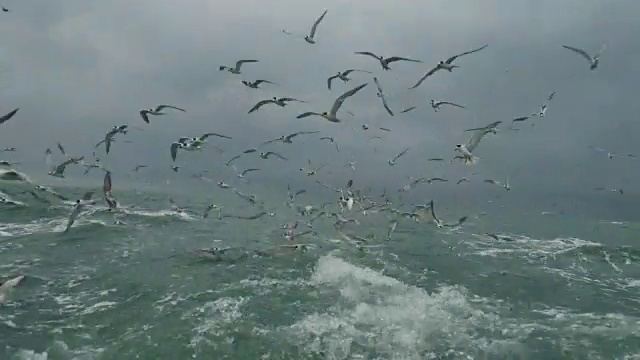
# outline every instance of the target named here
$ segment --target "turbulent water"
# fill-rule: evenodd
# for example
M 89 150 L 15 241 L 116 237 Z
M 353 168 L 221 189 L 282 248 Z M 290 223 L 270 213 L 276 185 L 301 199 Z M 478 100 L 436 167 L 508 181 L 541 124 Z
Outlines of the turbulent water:
M 388 219 L 383 214 L 362 215 L 358 210 L 344 216 L 357 217 L 362 224 L 349 228 L 363 237 L 372 233 L 371 246 L 359 249 L 340 238 L 327 218 L 314 222 L 317 233 L 295 242 L 314 244 L 306 250 L 259 256 L 254 252 L 287 243 L 282 226 L 293 219 L 291 211 L 278 210 L 276 215 L 256 220 L 218 219 L 214 212 L 205 220 L 201 215 L 207 204 L 197 195 L 175 195 L 174 202 L 184 210 L 170 209 L 166 193 L 151 191 L 117 191 L 123 210 L 115 214 L 99 211 L 101 206 L 88 208 L 68 233 L 63 233 L 71 205 L 49 197 L 40 200 L 20 192 L 24 187 L 2 182 L 2 190 L 25 205 L 3 205 L 0 209 L 0 279 L 24 273 L 28 280 L 11 292 L 8 303 L 0 306 L 0 359 L 537 359 L 640 359 L 640 252 L 637 223 L 512 211 L 471 218 L 461 229 L 448 230 L 403 219 L 390 241 L 386 241 Z M 225 212 L 257 213 L 248 205 L 231 195 L 221 200 Z M 234 248 L 215 260 L 197 257 L 194 249 L 213 246 Z M 86 189 L 57 189 L 74 200 Z M 456 219 L 461 209 L 448 209 L 440 215 Z M 505 237 L 498 240 L 482 235 L 499 229 Z

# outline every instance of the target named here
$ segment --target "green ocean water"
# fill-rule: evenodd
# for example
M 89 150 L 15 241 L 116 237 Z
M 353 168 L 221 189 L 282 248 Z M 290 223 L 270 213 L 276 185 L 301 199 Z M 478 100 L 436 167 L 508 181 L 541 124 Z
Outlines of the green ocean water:
M 208 203 L 223 204 L 223 214 L 253 215 L 259 210 L 230 192 L 215 188 L 215 195 L 197 190 L 171 193 L 150 187 L 113 190 L 124 209 L 116 213 L 100 212 L 101 204 L 88 208 L 68 233 L 62 233 L 71 206 L 50 197 L 41 201 L 19 191 L 28 187 L 4 182 L 0 189 L 28 206 L 1 206 L 0 211 L 0 280 L 23 273 L 28 279 L 11 293 L 9 302 L 0 306 L 0 359 L 639 359 L 640 353 L 640 253 L 637 224 L 626 221 L 614 222 L 590 215 L 546 214 L 524 207 L 495 208 L 484 215 L 466 205 L 442 205 L 441 216 L 453 219 L 469 211 L 469 221 L 458 230 L 438 229 L 432 224 L 401 220 L 390 241 L 386 241 L 388 216 L 384 214 L 365 215 L 355 209 L 342 215 L 359 220 L 359 225 L 345 225 L 345 231 L 368 238 L 371 246 L 359 249 L 339 236 L 329 219 L 322 218 L 313 223 L 316 234 L 298 238 L 295 242 L 309 244 L 306 251 L 284 251 L 267 256 L 261 252 L 286 244 L 283 225 L 298 220 L 308 221 L 283 205 L 287 195 L 270 191 L 255 192 L 275 216 L 252 220 L 201 218 Z M 193 250 L 212 246 L 231 249 L 214 259 L 202 259 Z M 55 188 L 73 200 L 89 188 Z M 482 235 L 487 232 L 500 232 L 505 238 L 498 240 Z M 305 201 L 319 201 L 319 195 L 309 194 Z M 170 209 L 168 197 L 183 210 Z

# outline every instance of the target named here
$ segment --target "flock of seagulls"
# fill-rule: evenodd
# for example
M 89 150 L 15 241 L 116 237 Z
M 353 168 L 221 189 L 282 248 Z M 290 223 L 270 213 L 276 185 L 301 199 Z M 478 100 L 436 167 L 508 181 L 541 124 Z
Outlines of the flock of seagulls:
M 439 228 L 456 228 L 462 226 L 468 217 L 463 216 L 452 222 L 443 221 L 436 215 L 434 202 L 430 201 L 426 204 L 406 204 L 400 199 L 393 201 L 391 193 L 374 194 L 371 188 L 354 188 L 353 179 L 340 188 L 316 180 L 315 183 L 334 193 L 337 199 L 321 204 L 300 205 L 300 198 L 306 193 L 305 189 L 294 190 L 287 184 L 286 211 L 294 210 L 296 220 L 284 226 L 290 244 L 274 247 L 272 253 L 305 249 L 311 244 L 293 244 L 295 238 L 316 235 L 314 222 L 322 218 L 334 219 L 333 225 L 343 239 L 363 251 L 375 239 L 375 235 L 364 237 L 346 232 L 346 225 L 356 226 L 361 222 L 354 216 L 358 210 L 363 217 L 375 214 L 387 214 L 388 230 L 385 239 L 390 241 L 393 233 L 403 219 L 419 222 L 431 222 Z M 85 176 L 93 169 L 104 170 L 103 195 L 108 211 L 117 212 L 120 206 L 112 194 L 112 173 L 102 165 L 94 152 L 95 161 L 91 163 L 85 162 L 85 156 L 69 156 L 60 143 L 57 148 L 65 159 L 56 164 L 53 160 L 53 151 L 47 147 L 45 155 L 50 177 L 64 178 L 66 169 L 71 166 L 80 165 L 85 166 Z M 226 161 L 225 166 L 232 167 L 239 182 L 247 184 L 249 175 L 262 170 L 258 167 L 239 169 L 232 163 L 247 154 L 256 153 L 263 160 L 277 159 L 281 161 L 288 161 L 287 157 L 275 151 L 262 150 L 262 147 L 276 143 L 293 144 L 295 139 L 314 136 L 320 131 L 299 131 L 263 142 L 256 148 L 250 148 Z M 277 215 L 275 209 L 270 209 L 254 195 L 241 192 L 238 187 L 219 180 L 216 184 L 219 188 L 229 190 L 259 211 L 252 215 L 227 214 L 223 205 L 211 204 L 203 211 L 202 219 L 207 219 L 211 211 L 216 211 L 218 219 L 257 220 Z M 450 163 L 459 160 L 468 165 L 478 164 L 478 158 L 475 154 L 481 141 L 487 136 L 496 134 L 503 121 L 495 121 L 485 126 L 465 130 L 472 133 L 467 142 L 455 145 Z M 175 173 L 181 168 L 176 163 L 179 153 L 202 151 L 209 138 L 233 139 L 225 134 L 209 132 L 198 136 L 184 136 L 169 144 L 170 166 Z M 370 84 L 363 79 L 360 84 L 339 95 L 327 111 L 306 111 L 297 115 L 296 119 L 321 118 L 335 125 L 344 121 L 343 108 L 345 101 L 359 93 Z M 477 53 L 487 48 L 487 44 L 438 62 L 419 79 L 409 90 L 417 89 L 432 76 L 442 70 L 451 73 L 460 66 L 455 62 L 462 57 Z M 64 232 L 68 232 L 87 207 L 95 207 L 97 203 L 93 198 L 93 192 L 88 192 L 81 198 L 72 203 L 72 207 Z M 354 54 L 374 58 L 379 64 L 383 71 L 392 71 L 390 64 L 402 62 L 420 64 L 421 60 L 396 56 L 384 57 L 368 51 L 359 51 Z M 113 126 L 96 145 L 96 149 L 104 145 L 104 152 L 108 155 L 117 137 L 125 136 L 132 127 L 127 124 Z M 172 105 L 161 104 L 154 107 L 140 110 L 139 114 L 146 126 L 151 126 L 151 117 L 168 115 L 168 110 L 184 112 L 188 110 Z M 305 101 L 290 97 L 272 97 L 260 101 L 249 108 L 248 114 L 255 113 L 267 105 L 285 107 L 292 103 L 309 104 Z M 346 84 L 356 78 L 364 77 L 374 72 L 358 69 L 347 69 L 327 78 L 327 88 L 331 90 L 333 81 L 339 80 Z M 316 45 L 320 24 L 329 12 L 325 10 L 312 25 L 309 34 L 302 36 L 283 29 L 283 34 L 304 39 L 310 45 Z M 591 70 L 596 70 L 606 46 L 593 56 L 578 48 L 563 45 L 564 48 L 580 55 L 588 61 Z M 420 178 L 415 179 L 411 177 L 409 183 L 399 188 L 397 192 L 407 192 L 421 184 L 450 181 L 442 177 Z M 528 116 L 519 117 L 511 120 L 511 126 L 535 117 L 544 117 L 555 92 L 551 92 L 538 111 Z M 235 75 L 242 75 L 243 66 L 260 63 L 254 59 L 239 60 L 232 66 L 219 66 L 219 70 Z M 313 177 L 330 164 L 314 164 L 310 158 L 305 166 L 300 168 L 300 172 L 308 177 Z M 388 103 L 378 78 L 374 75 L 372 79 L 377 89 L 376 94 L 389 116 L 395 115 Z M 0 287 L 0 302 L 4 301 L 8 289 L 13 288 L 24 280 L 22 276 L 4 282 Z M 261 79 L 256 81 L 240 80 L 241 84 L 258 91 L 266 84 L 277 86 L 275 82 Z M 467 107 L 450 101 L 431 100 L 430 104 L 435 112 L 446 106 L 463 109 Z M 198 254 L 216 258 L 224 253 L 225 249 L 207 248 L 196 250 Z M 386 163 L 393 167 L 411 150 L 407 147 Z M 335 147 L 336 153 L 340 153 L 340 147 L 333 136 L 326 135 L 318 138 Z M 510 183 L 487 179 L 485 183 L 510 191 Z M 48 188 L 36 184 L 34 189 L 47 192 L 64 201 L 69 199 Z M 605 152 L 610 159 L 616 156 L 636 157 L 632 154 L 611 152 L 600 148 L 593 148 L 597 151 Z M 15 117 L 20 109 L 16 108 L 0 118 L 0 125 Z M 2 179 L 25 179 L 19 172 L 3 172 Z M 351 159 L 344 167 L 354 171 L 357 163 Z M 137 173 L 149 166 L 140 164 L 132 170 Z M 418 106 L 412 106 L 398 112 L 405 113 L 415 110 Z M 461 178 L 455 184 L 470 182 L 469 178 Z M 9 204 L 8 196 L 1 195 L 2 203 Z M 0 152 L 15 152 L 16 148 L 4 148 Z M 426 161 L 445 161 L 445 158 L 430 158 Z M 264 251 L 255 250 L 256 255 L 265 255 Z M 307 230 L 299 231 L 299 225 L 305 226 Z M 381 139 L 375 134 L 368 139 Z M 2 165 L 14 165 L 5 160 Z M 369 125 L 361 125 L 365 131 Z M 387 127 L 380 130 L 391 131 Z

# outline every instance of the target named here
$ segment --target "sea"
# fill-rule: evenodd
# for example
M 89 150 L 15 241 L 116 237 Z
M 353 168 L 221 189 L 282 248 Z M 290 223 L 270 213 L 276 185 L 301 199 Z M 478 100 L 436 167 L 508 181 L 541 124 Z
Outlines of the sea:
M 627 196 L 606 192 L 586 198 L 558 193 L 548 202 L 514 189 L 509 193 L 498 188 L 483 199 L 478 191 L 435 202 L 440 217 L 449 222 L 468 215 L 468 221 L 458 228 L 438 228 L 431 223 L 402 218 L 388 239 L 390 213 L 363 213 L 357 205 L 341 214 L 346 218 L 359 220 L 337 231 L 329 217 L 320 217 L 307 227 L 310 216 L 300 216 L 286 204 L 286 188 L 279 191 L 253 189 L 260 204 L 273 213 L 254 220 L 218 216 L 216 210 L 203 219 L 204 210 L 212 202 L 222 206 L 222 215 L 250 216 L 259 212 L 259 207 L 212 183 L 202 187 L 114 186 L 113 193 L 121 205 L 117 211 L 106 211 L 101 199 L 101 183 L 73 185 L 71 180 L 52 187 L 70 200 L 61 200 L 43 192 L 31 193 L 33 185 L 0 180 L 0 190 L 19 204 L 0 204 L 0 281 L 25 274 L 25 282 L 11 291 L 7 302 L 0 306 L 0 359 L 253 359 L 640 359 L 640 226 L 635 198 L 624 205 L 636 212 L 624 219 L 612 201 Z M 95 191 L 96 205 L 87 206 L 69 232 L 64 231 L 72 203 L 88 191 Z M 318 188 L 298 197 L 299 205 L 319 204 L 329 196 L 326 189 Z M 299 237 L 286 239 L 286 227 L 297 220 Z M 220 248 L 215 256 L 202 256 L 198 248 Z M 346 233 L 364 239 L 359 244 L 347 240 Z M 280 247 L 294 242 L 305 247 Z

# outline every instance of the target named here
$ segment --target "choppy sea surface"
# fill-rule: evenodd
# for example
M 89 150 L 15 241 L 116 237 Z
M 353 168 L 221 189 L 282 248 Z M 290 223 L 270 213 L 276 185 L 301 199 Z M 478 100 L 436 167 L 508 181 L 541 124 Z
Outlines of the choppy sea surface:
M 283 237 L 283 225 L 297 218 L 291 210 L 274 201 L 276 216 L 249 220 L 201 216 L 209 201 L 200 194 L 173 194 L 173 202 L 181 208 L 170 207 L 167 194 L 150 190 L 114 190 L 123 207 L 116 213 L 102 211 L 102 205 L 88 207 L 68 233 L 63 233 L 71 204 L 49 197 L 38 199 L 23 191 L 23 187 L 5 182 L 0 189 L 25 205 L 3 205 L 0 209 L 0 280 L 24 273 L 28 280 L 11 292 L 8 303 L 0 306 L 0 359 L 504 359 L 640 359 L 640 225 L 628 221 L 515 209 L 494 213 L 472 215 L 460 229 L 440 229 L 432 225 L 402 219 L 390 240 L 386 240 L 388 219 L 385 214 L 344 213 L 345 217 L 357 218 L 361 224 L 345 226 L 351 232 L 368 239 L 367 246 L 359 248 L 341 238 L 327 218 L 314 221 L 315 233 L 295 239 L 297 243 L 311 244 L 305 250 L 267 252 L 290 242 Z M 216 199 L 225 213 L 254 214 L 256 209 L 230 193 Z M 194 250 L 211 246 L 231 249 L 211 259 L 200 257 Z M 464 209 L 453 206 L 442 210 L 442 217 L 457 218 Z M 88 189 L 55 189 L 74 200 Z M 483 235 L 488 232 L 499 233 L 499 240 Z

